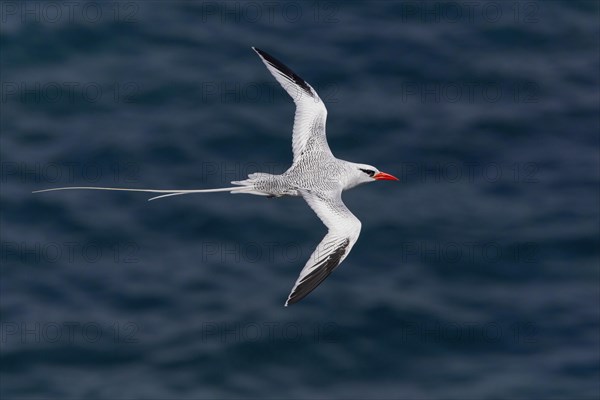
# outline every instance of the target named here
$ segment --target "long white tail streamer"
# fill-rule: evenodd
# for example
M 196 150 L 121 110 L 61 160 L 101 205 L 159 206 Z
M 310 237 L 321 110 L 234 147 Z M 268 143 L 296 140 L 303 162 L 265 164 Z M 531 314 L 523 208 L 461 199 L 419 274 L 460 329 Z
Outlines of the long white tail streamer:
M 123 188 L 101 187 L 67 187 L 53 188 L 34 191 L 31 193 L 38 193 L 65 190 L 93 190 L 116 191 L 143 192 L 150 193 L 166 193 L 163 195 L 153 197 L 148 200 L 149 201 L 155 200 L 161 198 L 179 195 L 182 195 L 198 193 L 225 192 L 231 192 L 243 190 L 249 188 L 242 186 L 238 186 L 236 187 L 210 189 L 179 190 L 171 189 L 164 190 L 158 189 L 145 189 Z

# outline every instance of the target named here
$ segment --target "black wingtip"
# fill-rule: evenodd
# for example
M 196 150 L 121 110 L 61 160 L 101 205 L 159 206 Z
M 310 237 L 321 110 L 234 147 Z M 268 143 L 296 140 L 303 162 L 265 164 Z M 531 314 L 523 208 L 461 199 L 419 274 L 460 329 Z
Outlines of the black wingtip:
M 278 70 L 294 83 L 303 89 L 306 93 L 312 97 L 314 97 L 314 94 L 311 89 L 307 82 L 279 60 L 268 53 L 256 47 L 252 46 L 252 49 L 269 64 Z
M 319 286 L 333 271 L 336 268 L 340 265 L 342 258 L 345 254 L 350 242 L 349 239 L 345 239 L 325 260 L 323 260 L 319 266 L 305 278 L 304 282 L 299 285 L 290 295 L 285 305 L 297 303 L 309 294 Z
M 252 46 L 252 50 L 254 51 L 261 57 L 268 60 L 268 58 L 274 58 L 259 48 Z

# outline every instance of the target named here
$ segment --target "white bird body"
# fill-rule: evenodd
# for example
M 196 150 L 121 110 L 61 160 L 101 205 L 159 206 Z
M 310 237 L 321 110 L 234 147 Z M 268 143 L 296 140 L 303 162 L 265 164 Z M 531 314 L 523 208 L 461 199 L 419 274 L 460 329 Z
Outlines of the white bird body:
M 165 193 L 151 199 L 195 193 L 224 192 L 252 194 L 271 197 L 294 196 L 302 196 L 309 205 L 327 227 L 329 231 L 317 247 L 302 270 L 285 304 L 286 306 L 302 299 L 318 286 L 348 255 L 360 235 L 361 223 L 347 208 L 341 198 L 341 192 L 361 184 L 381 180 L 398 180 L 391 175 L 379 171 L 373 166 L 345 161 L 334 157 L 327 142 L 325 129 L 327 113 L 325 106 L 314 89 L 306 82 L 278 60 L 261 50 L 253 47 L 271 73 L 294 100 L 296 107 L 292 140 L 293 162 L 290 168 L 282 174 L 252 173 L 244 180 L 231 182 L 236 186 L 227 188 L 190 190 L 174 190 L 80 187 L 55 188 L 42 190 L 37 192 L 71 189 L 115 190 Z

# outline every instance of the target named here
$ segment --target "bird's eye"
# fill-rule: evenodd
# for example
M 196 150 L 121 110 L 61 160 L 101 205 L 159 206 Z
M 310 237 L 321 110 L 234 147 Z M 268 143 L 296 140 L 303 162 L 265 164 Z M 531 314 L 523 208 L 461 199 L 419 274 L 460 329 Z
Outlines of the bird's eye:
M 373 170 L 365 169 L 359 169 L 371 177 L 373 177 L 375 173 Z

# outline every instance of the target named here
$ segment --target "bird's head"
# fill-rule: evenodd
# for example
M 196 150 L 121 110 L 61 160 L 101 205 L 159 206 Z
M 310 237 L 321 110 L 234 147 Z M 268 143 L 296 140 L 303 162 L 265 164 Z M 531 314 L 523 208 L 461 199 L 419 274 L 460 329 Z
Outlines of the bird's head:
M 352 186 L 375 181 L 380 180 L 394 180 L 398 181 L 399 179 L 390 174 L 380 171 L 373 166 L 365 164 L 361 164 L 353 163 L 352 168 L 353 169 L 352 174 Z

